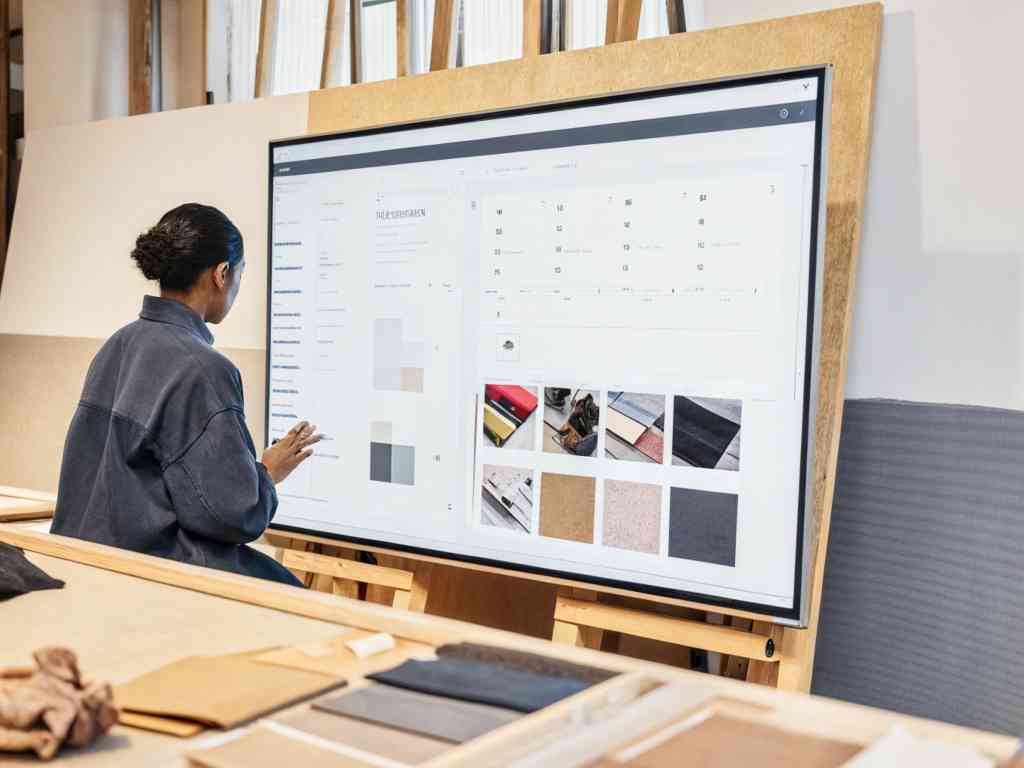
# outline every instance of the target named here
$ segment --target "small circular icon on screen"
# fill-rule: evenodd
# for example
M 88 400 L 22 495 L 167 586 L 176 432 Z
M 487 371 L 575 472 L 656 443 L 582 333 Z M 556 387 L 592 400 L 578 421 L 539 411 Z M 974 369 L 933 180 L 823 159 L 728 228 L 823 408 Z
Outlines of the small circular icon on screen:
M 787 119 L 789 116 L 789 110 L 786 108 L 782 108 L 779 113 L 780 118 L 783 119 Z

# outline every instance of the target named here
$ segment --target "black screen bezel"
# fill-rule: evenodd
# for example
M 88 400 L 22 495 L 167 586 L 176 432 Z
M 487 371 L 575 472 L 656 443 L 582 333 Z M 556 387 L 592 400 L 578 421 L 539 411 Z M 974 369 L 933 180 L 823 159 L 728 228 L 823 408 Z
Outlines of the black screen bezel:
M 822 255 L 818 253 L 822 174 L 824 163 L 823 126 L 828 67 L 823 65 L 775 73 L 675 86 L 460 116 L 408 122 L 349 132 L 337 132 L 270 141 L 268 149 L 266 364 L 265 411 L 265 437 L 270 433 L 271 324 L 272 288 L 274 150 L 286 146 L 390 133 L 409 130 L 528 115 L 721 89 L 816 77 L 814 163 L 809 253 L 807 326 L 797 530 L 797 542 L 794 567 L 794 600 L 791 608 L 715 596 L 707 594 L 600 577 L 374 539 L 369 539 L 298 526 L 270 523 L 270 528 L 276 531 L 300 533 L 360 545 L 498 568 L 510 572 L 530 573 L 593 585 L 670 598 L 710 606 L 751 612 L 791 621 L 800 621 L 802 612 L 804 548 L 812 385 L 817 372 L 814 362 L 818 262 Z

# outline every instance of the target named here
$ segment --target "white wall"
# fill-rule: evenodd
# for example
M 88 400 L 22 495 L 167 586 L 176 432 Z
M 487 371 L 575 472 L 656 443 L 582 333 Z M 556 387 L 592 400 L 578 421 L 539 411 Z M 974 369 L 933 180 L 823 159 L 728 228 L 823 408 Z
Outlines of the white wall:
M 25 73 L 25 104 L 26 136 L 39 129 L 128 114 L 128 0 L 28 0 L 23 6 Z
M 1024 409 L 1024 270 L 1024 216 L 1022 126 L 1024 119 L 1020 32 L 1024 27 L 1024 4 L 1018 0 L 987 0 L 961 4 L 948 0 L 887 0 L 885 10 L 866 215 L 856 298 L 847 391 L 849 397 L 882 397 Z M 847 5 L 828 0 L 705 0 L 707 27 L 739 23 Z

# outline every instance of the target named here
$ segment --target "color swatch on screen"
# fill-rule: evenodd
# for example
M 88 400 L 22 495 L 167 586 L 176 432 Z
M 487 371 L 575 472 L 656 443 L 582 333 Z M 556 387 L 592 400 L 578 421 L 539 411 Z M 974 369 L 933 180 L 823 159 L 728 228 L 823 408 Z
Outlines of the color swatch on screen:
M 741 429 L 742 401 L 729 399 L 707 398 L 694 398 L 675 396 L 673 408 L 672 448 L 673 465 L 688 465 L 711 469 L 721 469 L 737 471 L 739 467 L 739 434 Z
M 370 481 L 410 485 L 415 485 L 415 447 L 392 443 L 393 423 L 386 421 L 373 421 L 371 425 L 370 460 Z
M 734 567 L 736 563 L 737 519 L 738 497 L 734 494 L 713 492 L 684 488 L 672 487 L 670 491 L 668 556 Z
M 406 323 L 401 318 L 379 318 L 374 320 L 373 341 L 374 366 L 373 371 L 373 389 L 380 391 L 396 391 L 422 393 L 424 385 L 425 346 L 423 340 L 413 340 L 407 337 Z

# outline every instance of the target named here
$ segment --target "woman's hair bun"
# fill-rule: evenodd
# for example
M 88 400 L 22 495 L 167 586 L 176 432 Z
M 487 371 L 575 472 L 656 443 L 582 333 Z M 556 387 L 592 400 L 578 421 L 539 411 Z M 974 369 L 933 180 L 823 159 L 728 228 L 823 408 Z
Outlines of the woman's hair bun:
M 166 229 L 156 225 L 138 237 L 131 257 L 135 261 L 145 277 L 150 280 L 163 280 L 173 268 L 175 244 L 175 239 Z
M 137 238 L 131 257 L 147 279 L 159 281 L 162 288 L 176 290 L 188 290 L 204 270 L 226 261 L 232 268 L 241 261 L 244 254 L 242 236 L 233 223 L 219 209 L 190 202 L 168 211 L 157 224 Z

